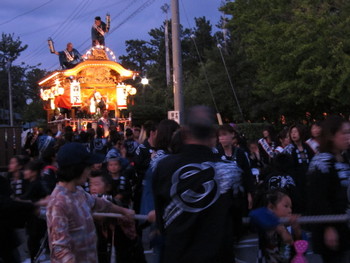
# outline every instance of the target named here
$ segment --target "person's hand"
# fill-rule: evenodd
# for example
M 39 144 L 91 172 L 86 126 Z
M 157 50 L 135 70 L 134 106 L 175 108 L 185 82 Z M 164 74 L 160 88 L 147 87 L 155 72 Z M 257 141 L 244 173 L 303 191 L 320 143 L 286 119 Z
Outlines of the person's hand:
M 123 195 L 119 194 L 118 194 L 113 198 L 119 199 L 117 200 L 122 200 L 123 199 Z
M 147 221 L 151 223 L 157 222 L 156 221 L 156 217 L 155 210 L 153 210 L 149 212 L 147 216 Z
M 122 213 L 127 219 L 131 219 L 133 220 L 135 215 L 135 211 L 130 209 L 125 208 Z
M 339 238 L 338 231 L 333 227 L 327 227 L 324 232 L 324 242 L 327 247 L 332 250 L 337 250 L 337 249 L 339 245 Z
M 251 193 L 248 193 L 247 196 L 248 205 L 248 209 L 251 210 L 253 206 L 253 198 Z
M 50 196 L 46 196 L 45 198 L 41 199 L 34 204 L 37 206 L 47 206 L 50 200 Z
M 299 225 L 297 221 L 300 216 L 301 215 L 296 214 L 292 214 L 288 217 L 289 219 L 289 224 L 293 227 L 299 227 Z
M 127 153 L 127 149 L 123 146 L 121 146 L 120 151 L 121 156 L 124 158 L 126 158 Z

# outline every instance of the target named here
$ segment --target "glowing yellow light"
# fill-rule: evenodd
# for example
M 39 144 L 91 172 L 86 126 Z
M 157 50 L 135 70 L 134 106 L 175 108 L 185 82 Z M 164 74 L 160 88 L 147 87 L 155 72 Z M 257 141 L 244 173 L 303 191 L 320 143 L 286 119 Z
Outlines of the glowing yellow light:
M 45 79 L 40 82 L 39 81 L 39 85 L 40 85 L 51 79 L 59 74 L 59 72 L 55 72 L 54 74 Z
M 130 91 L 129 92 L 130 95 L 135 95 L 137 92 L 136 88 L 132 87 Z
M 63 87 L 59 87 L 58 89 L 58 93 L 59 95 L 63 95 L 65 90 L 64 89 Z
M 148 85 L 149 84 L 149 80 L 148 79 L 144 77 L 144 78 L 141 79 L 141 84 L 144 85 Z

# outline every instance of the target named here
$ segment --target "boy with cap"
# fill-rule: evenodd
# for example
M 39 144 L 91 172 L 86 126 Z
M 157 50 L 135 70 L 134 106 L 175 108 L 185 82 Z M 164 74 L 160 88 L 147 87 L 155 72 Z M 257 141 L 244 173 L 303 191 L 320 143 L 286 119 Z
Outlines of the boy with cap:
M 77 143 L 68 143 L 61 147 L 57 155 L 57 160 L 59 168 L 57 175 L 59 181 L 51 195 L 51 199 L 47 207 L 47 220 L 49 239 L 51 254 L 51 262 L 86 263 L 93 262 L 97 262 L 96 239 L 96 233 L 92 213 L 95 212 L 104 212 L 119 213 L 124 215 L 130 217 L 135 213 L 131 210 L 127 209 L 115 205 L 110 202 L 100 198 L 92 196 L 85 192 L 81 186 L 86 180 L 89 172 L 89 165 L 100 161 L 97 155 L 89 154 L 81 144 Z

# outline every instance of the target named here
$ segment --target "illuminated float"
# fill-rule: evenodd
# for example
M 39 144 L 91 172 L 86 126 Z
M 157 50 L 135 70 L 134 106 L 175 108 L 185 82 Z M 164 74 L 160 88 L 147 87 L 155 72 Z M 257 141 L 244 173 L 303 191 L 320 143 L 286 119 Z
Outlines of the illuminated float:
M 45 102 L 45 108 L 47 111 L 47 119 L 50 126 L 58 125 L 60 126 L 69 124 L 75 128 L 85 129 L 88 122 L 94 123 L 102 114 L 103 109 L 111 112 L 114 118 L 118 118 L 118 123 L 130 121 L 130 118 L 120 118 L 120 110 L 127 108 L 127 96 L 136 94 L 136 89 L 130 85 L 125 84 L 126 81 L 134 79 L 138 76 L 137 72 L 125 69 L 124 67 L 115 61 L 115 55 L 109 48 L 97 45 L 88 50 L 84 56 L 85 60 L 81 62 L 74 67 L 69 69 L 54 71 L 39 81 L 40 91 L 40 96 Z M 58 114 L 58 109 L 62 113 L 70 113 L 68 114 Z

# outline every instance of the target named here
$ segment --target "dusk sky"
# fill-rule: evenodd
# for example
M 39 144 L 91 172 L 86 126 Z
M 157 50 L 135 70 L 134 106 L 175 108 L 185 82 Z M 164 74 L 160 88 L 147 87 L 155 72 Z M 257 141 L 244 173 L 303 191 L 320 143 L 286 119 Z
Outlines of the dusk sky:
M 160 7 L 167 3 L 170 5 L 170 0 L 69 0 L 30 0 L 3 0 L 0 11 L 0 33 L 14 33 L 15 37 L 19 37 L 23 44 L 27 44 L 28 48 L 14 63 L 24 62 L 30 65 L 41 63 L 42 69 L 53 70 L 59 68 L 58 58 L 55 54 L 50 54 L 47 43 L 49 36 L 53 39 L 56 51 L 62 51 L 66 46 L 67 42 L 72 42 L 82 55 L 91 47 L 91 28 L 95 16 L 100 16 L 104 22 L 107 11 L 111 16 L 111 32 L 106 38 L 106 45 L 114 51 L 117 57 L 125 53 L 125 41 L 132 39 L 149 40 L 148 32 L 152 29 L 160 27 L 166 17 Z M 211 21 L 214 30 L 218 30 L 215 26 L 220 19 L 221 14 L 218 10 L 221 4 L 221 0 L 179 0 L 180 12 L 180 23 L 187 28 L 195 27 L 194 18 L 204 16 Z M 169 18 L 171 13 L 169 9 Z

